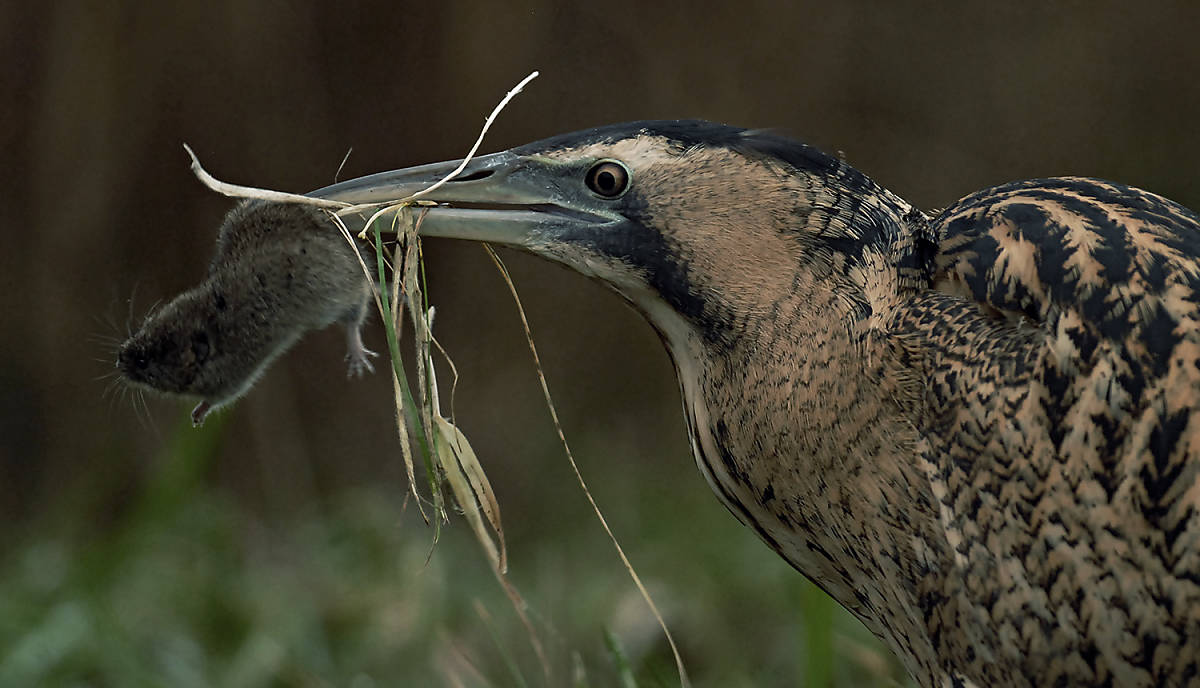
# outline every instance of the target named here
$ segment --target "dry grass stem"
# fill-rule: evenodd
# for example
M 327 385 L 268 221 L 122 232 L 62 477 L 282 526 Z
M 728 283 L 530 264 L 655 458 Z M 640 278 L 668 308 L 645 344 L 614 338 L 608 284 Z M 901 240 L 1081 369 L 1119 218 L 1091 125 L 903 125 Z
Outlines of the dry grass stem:
M 310 205 L 327 209 L 342 210 L 353 206 L 344 202 L 315 198 L 304 195 L 233 184 L 218 180 L 210 174 L 203 168 L 194 152 L 188 144 L 184 143 L 183 147 L 191 159 L 191 169 L 200 181 L 211 190 L 226 196 L 245 199 L 254 199 L 282 203 L 296 203 Z
M 418 510 L 425 522 L 429 524 L 429 517 L 423 508 L 415 477 L 415 466 L 404 404 L 404 396 L 399 377 L 393 374 L 392 379 L 395 407 L 395 417 L 398 435 L 407 476 L 409 481 L 410 492 L 418 506 Z M 394 329 L 393 335 L 398 342 L 402 334 L 403 320 L 400 296 L 401 270 L 394 267 L 402 262 L 402 245 L 397 242 L 393 252 L 393 273 L 390 316 Z
M 352 214 L 374 209 L 374 213 L 368 219 L 359 238 L 366 238 L 367 229 L 381 216 L 398 209 L 415 204 L 428 203 L 419 199 L 448 182 L 460 174 L 475 155 L 490 128 L 500 113 L 515 96 L 531 81 L 539 75 L 538 71 L 533 71 L 507 93 L 488 116 L 476 140 L 458 166 L 443 178 L 405 198 L 343 207 L 337 212 L 341 215 Z
M 530 328 L 518 294 L 505 265 L 489 244 L 484 243 L 483 246 L 500 272 L 516 304 L 548 409 L 562 446 L 578 482 L 587 498 L 603 528 L 609 537 L 628 572 L 664 633 L 674 655 L 681 684 L 685 688 L 689 688 L 690 684 L 680 653 L 664 619 L 599 508 L 588 487 L 579 469 L 567 440 L 551 397 Z
M 411 195 L 408 199 L 416 199 L 431 192 L 451 180 L 463 171 L 469 162 L 477 152 L 490 128 L 500 113 L 517 94 L 530 82 L 540 74 L 534 70 L 505 95 L 485 120 L 484 124 L 475 142 L 458 167 L 439 181 Z
M 306 204 L 334 211 L 340 216 L 351 214 L 360 214 L 368 210 L 378 209 L 370 216 L 358 238 L 366 239 L 366 233 L 376 219 L 390 211 L 406 206 L 423 204 L 418 198 L 440 187 L 460 174 L 477 152 L 490 128 L 500 113 L 517 94 L 540 73 L 534 70 L 508 92 L 488 116 L 476 140 L 458 167 L 443 178 L 407 197 L 362 204 L 353 204 L 286 192 L 233 184 L 218 180 L 206 171 L 189 145 L 184 142 L 183 147 L 190 157 L 192 171 L 203 184 L 217 193 L 236 198 L 265 200 L 274 202 Z
M 354 147 L 350 147 L 347 151 L 337 169 L 334 176 L 334 183 L 336 184 L 345 165 L 352 153 Z

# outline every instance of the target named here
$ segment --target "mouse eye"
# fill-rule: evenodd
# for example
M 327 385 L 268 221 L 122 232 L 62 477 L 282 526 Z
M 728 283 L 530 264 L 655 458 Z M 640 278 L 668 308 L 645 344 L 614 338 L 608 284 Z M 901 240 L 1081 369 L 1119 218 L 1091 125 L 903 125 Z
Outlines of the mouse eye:
M 626 191 L 629 185 L 631 175 L 628 169 L 624 164 L 614 160 L 602 160 L 591 167 L 584 180 L 590 190 L 600 196 L 607 199 L 613 199 L 618 197 Z
M 209 351 L 209 339 L 206 332 L 201 331 L 193 334 L 192 339 L 191 346 L 193 354 L 197 362 L 203 361 L 207 358 Z

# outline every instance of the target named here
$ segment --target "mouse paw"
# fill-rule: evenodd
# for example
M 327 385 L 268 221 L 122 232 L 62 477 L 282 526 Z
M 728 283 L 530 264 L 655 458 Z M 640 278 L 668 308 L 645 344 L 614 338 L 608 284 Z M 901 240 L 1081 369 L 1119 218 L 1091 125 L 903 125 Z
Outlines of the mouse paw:
M 209 401 L 203 400 L 194 408 L 191 414 L 193 425 L 193 427 L 199 427 L 203 424 L 205 419 L 212 410 L 212 407 Z
M 361 377 L 367 372 L 374 373 L 374 367 L 369 358 L 378 357 L 377 353 L 362 346 L 357 349 L 347 354 L 346 359 L 348 362 L 348 377 Z

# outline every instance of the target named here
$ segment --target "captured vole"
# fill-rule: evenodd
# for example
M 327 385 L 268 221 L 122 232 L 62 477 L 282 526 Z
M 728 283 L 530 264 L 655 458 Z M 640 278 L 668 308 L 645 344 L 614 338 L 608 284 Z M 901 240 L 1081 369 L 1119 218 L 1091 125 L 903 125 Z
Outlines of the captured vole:
M 371 299 L 371 286 L 364 274 L 358 256 L 325 213 L 310 206 L 250 201 L 241 203 L 227 215 L 220 230 L 216 252 L 203 282 L 147 316 L 140 329 L 119 347 L 117 366 L 127 381 L 165 393 L 197 397 L 201 400 L 192 413 L 193 422 L 199 426 L 209 412 L 245 394 L 272 361 L 309 331 L 340 321 L 346 325 L 351 374 L 373 369 L 367 357 L 376 355 L 363 346 L 361 331 Z

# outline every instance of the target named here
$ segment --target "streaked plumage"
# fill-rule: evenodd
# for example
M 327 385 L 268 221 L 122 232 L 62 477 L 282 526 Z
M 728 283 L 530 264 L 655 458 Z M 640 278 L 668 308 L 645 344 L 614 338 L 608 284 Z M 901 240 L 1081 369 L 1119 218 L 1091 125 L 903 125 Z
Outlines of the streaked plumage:
M 971 642 L 1004 649 L 1011 665 L 1047 684 L 1059 680 L 1130 685 L 1182 685 L 1200 680 L 1200 459 L 1200 222 L 1194 213 L 1154 194 L 1098 180 L 1070 178 L 1017 182 L 975 194 L 943 212 L 933 224 L 939 236 L 937 287 L 1002 314 L 1011 326 L 990 336 L 984 346 L 943 337 L 942 355 L 929 357 L 929 398 L 934 412 L 927 430 L 930 480 L 941 506 L 942 519 L 965 597 L 987 602 L 988 624 Z M 925 313 L 947 313 L 939 321 L 956 333 L 973 330 L 969 320 L 938 303 L 905 317 L 918 328 Z M 960 621 L 949 628 L 952 636 L 972 627 Z
M 1148 192 L 1096 180 L 1067 178 L 1014 183 L 979 192 L 931 218 L 836 158 L 771 134 L 697 122 L 640 122 L 569 134 L 473 161 L 461 178 L 430 198 L 446 204 L 428 213 L 421 233 L 509 243 L 599 279 L 637 308 L 660 333 L 677 367 L 697 465 L 721 501 L 778 553 L 830 593 L 891 646 L 922 685 L 1200 685 L 1200 301 L 1200 217 Z M 321 190 L 316 195 L 358 201 L 404 195 L 449 169 L 451 163 L 375 175 Z M 627 167 L 631 181 L 618 195 L 588 187 L 589 174 L 607 159 Z

